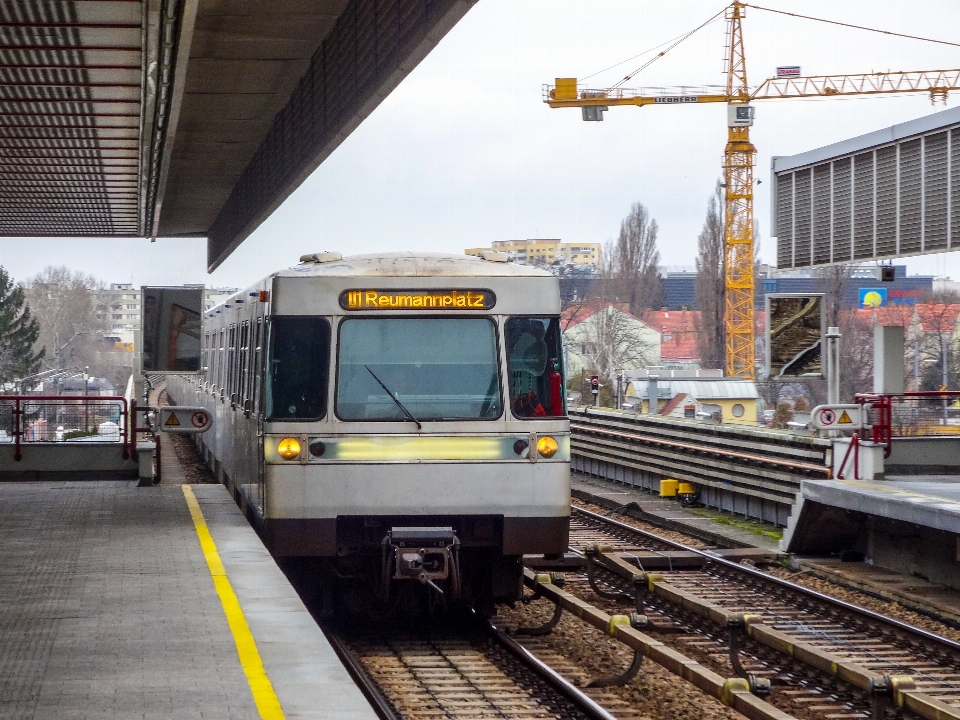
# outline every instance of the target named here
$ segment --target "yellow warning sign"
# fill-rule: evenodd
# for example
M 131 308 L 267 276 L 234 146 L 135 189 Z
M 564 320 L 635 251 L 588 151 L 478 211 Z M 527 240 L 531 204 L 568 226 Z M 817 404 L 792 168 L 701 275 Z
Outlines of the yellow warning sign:
M 841 415 L 838 421 L 838 424 L 852 424 L 852 420 L 846 410 L 844 410 Z
M 180 423 L 175 414 L 171 413 L 167 421 L 163 424 L 166 426 L 179 426 Z

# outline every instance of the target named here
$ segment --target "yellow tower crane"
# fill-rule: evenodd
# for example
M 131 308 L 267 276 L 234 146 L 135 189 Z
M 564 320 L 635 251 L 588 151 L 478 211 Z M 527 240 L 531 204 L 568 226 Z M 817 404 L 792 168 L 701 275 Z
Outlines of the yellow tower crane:
M 734 377 L 755 379 L 753 166 L 756 150 L 749 137 L 749 127 L 753 124 L 754 110 L 750 103 L 757 100 L 921 92 L 928 92 L 932 100 L 945 100 L 949 91 L 960 89 L 960 70 L 947 70 L 805 77 L 781 77 L 768 79 L 751 92 L 748 84 L 741 23 L 749 6 L 761 9 L 736 0 L 724 10 L 727 23 L 726 86 L 721 93 L 715 89 L 690 87 L 631 90 L 618 87 L 603 89 L 580 89 L 576 78 L 556 78 L 554 86 L 544 85 L 544 102 L 552 108 L 582 107 L 584 120 L 603 120 L 602 113 L 610 106 L 677 105 L 711 103 L 727 103 L 728 140 L 726 145 L 723 168 L 725 192 L 724 212 L 725 334 L 725 374 Z

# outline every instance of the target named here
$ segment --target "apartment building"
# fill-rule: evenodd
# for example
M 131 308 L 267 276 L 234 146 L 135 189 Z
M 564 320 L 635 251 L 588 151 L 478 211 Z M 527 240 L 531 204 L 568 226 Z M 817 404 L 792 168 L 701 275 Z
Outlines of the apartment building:
M 139 287 L 134 287 L 132 283 L 111 283 L 108 288 L 94 294 L 97 304 L 98 319 L 105 321 L 113 328 L 135 327 L 140 323 L 141 295 Z
M 530 265 L 536 264 L 550 265 L 556 263 L 567 265 L 588 265 L 599 266 L 601 258 L 601 243 L 565 243 L 557 239 L 531 239 L 527 240 L 509 240 L 492 242 L 490 247 L 465 249 L 465 255 L 478 255 L 482 252 L 492 250 L 508 254 L 517 264 Z

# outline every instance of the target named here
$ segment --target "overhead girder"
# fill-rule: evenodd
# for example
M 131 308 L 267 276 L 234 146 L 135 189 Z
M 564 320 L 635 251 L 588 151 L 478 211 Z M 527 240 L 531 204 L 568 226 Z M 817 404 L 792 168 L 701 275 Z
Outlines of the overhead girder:
M 472 6 L 475 0 L 272 0 L 264 4 L 235 0 L 0 0 L 0 235 L 209 236 L 209 268 L 215 268 L 331 152 Z

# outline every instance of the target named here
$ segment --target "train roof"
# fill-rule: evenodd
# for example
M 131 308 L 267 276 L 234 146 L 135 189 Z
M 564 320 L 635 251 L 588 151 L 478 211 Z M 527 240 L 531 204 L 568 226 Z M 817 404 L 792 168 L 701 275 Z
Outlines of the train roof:
M 484 259 L 482 257 L 454 254 L 415 252 L 395 252 L 347 256 L 337 260 L 321 262 L 308 261 L 276 273 L 276 277 L 501 277 L 549 278 L 554 276 L 544 270 L 511 262 Z M 318 253 L 317 256 L 322 258 L 330 254 Z

